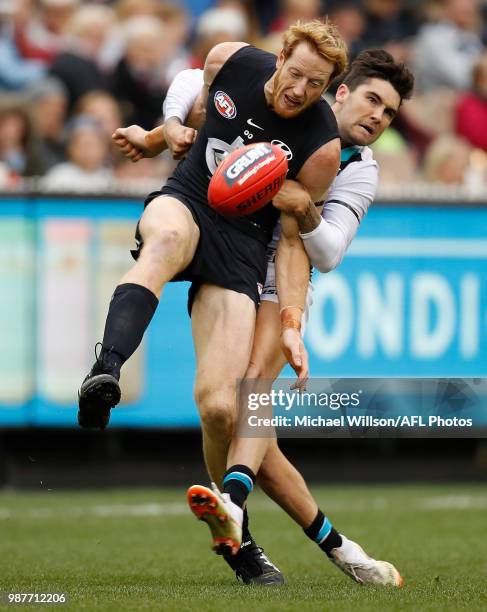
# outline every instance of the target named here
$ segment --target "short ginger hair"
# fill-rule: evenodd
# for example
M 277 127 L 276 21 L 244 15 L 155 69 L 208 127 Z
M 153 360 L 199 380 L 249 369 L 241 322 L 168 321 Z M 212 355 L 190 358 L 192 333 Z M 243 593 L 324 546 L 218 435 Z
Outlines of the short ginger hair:
M 346 44 L 335 25 L 327 20 L 323 21 L 317 19 L 307 22 L 298 21 L 287 29 L 283 35 L 283 46 L 282 51 L 286 59 L 291 55 L 295 47 L 302 42 L 305 42 L 322 57 L 326 60 L 334 64 L 334 69 L 330 78 L 330 82 L 344 72 L 348 64 L 347 56 L 348 50 Z

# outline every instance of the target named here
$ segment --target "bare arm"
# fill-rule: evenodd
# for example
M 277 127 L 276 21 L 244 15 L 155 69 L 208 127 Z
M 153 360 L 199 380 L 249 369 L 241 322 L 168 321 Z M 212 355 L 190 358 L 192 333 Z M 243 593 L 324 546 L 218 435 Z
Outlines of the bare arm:
M 248 45 L 248 43 L 240 42 L 225 42 L 215 45 L 209 52 L 206 59 L 204 69 L 204 85 L 207 91 L 224 63 L 238 50 Z
M 308 287 L 310 270 L 308 258 L 299 235 L 299 229 L 295 217 L 286 213 L 281 213 L 281 236 L 277 246 L 276 259 L 276 283 L 279 299 L 281 319 L 281 344 L 287 359 L 298 375 L 298 380 L 295 386 L 299 388 L 303 387 L 308 376 L 308 362 L 301 335 L 301 323 Z
M 314 202 L 323 199 L 336 176 L 339 165 L 340 153 L 340 144 L 338 139 L 334 139 L 321 147 L 306 161 L 299 173 L 297 181 L 288 180 L 274 199 L 273 204 L 281 210 L 282 233 L 278 248 L 284 249 L 286 254 L 276 265 L 276 273 L 279 284 L 278 291 L 281 309 L 304 308 L 306 293 L 301 287 L 307 287 L 309 275 L 309 262 L 299 235 L 300 229 L 315 223 L 316 215 L 318 226 L 320 220 L 319 211 L 315 210 Z
M 302 167 L 297 177 L 298 181 L 306 188 L 309 193 L 312 202 L 319 202 L 324 199 L 333 181 L 336 177 L 339 168 L 341 147 L 339 139 L 335 138 L 316 150 L 307 160 Z
M 178 75 L 173 83 L 182 78 L 181 85 L 184 81 L 184 74 L 187 73 L 189 81 L 183 93 L 187 100 L 183 100 L 181 105 L 183 118 L 179 108 L 174 112 L 177 105 L 177 95 L 175 100 L 171 99 L 165 107 L 166 115 L 166 123 L 151 130 L 147 131 L 136 125 L 117 129 L 112 136 L 113 140 L 126 156 L 134 162 L 144 158 L 154 157 L 169 147 L 175 159 L 180 159 L 185 155 L 197 137 L 197 130 L 205 120 L 208 91 L 211 84 L 221 68 L 231 55 L 248 43 L 233 42 L 231 43 L 222 43 L 213 47 L 208 54 L 203 73 L 203 88 L 197 93 L 193 92 L 195 82 L 199 88 L 197 71 L 184 71 Z M 188 124 L 183 126 L 183 120 Z
M 301 322 L 309 280 L 309 260 L 299 235 L 300 224 L 304 226 L 308 220 L 310 209 L 314 202 L 323 199 L 335 178 L 339 166 L 340 150 L 340 142 L 336 139 L 319 148 L 306 162 L 299 173 L 297 181 L 286 181 L 283 187 L 274 200 L 274 205 L 281 210 L 281 220 L 282 230 L 276 257 L 276 278 L 281 314 L 282 346 L 288 360 L 298 374 L 298 386 L 302 386 L 308 374 L 307 359 L 300 332 Z
M 321 208 L 317 207 L 315 203 L 323 201 L 338 172 L 340 156 L 340 143 L 337 138 L 320 147 L 305 163 L 298 174 L 297 180 L 286 180 L 283 186 L 273 201 L 273 205 L 281 211 L 294 215 L 298 222 L 300 231 L 304 233 L 312 230 L 319 224 Z

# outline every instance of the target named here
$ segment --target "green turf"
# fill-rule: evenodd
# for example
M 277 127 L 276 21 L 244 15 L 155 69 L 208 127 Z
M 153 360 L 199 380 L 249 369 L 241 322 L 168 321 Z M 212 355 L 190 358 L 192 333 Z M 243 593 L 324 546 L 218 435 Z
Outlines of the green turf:
M 340 573 L 303 534 L 295 524 L 261 494 L 253 494 L 251 505 L 254 535 L 288 579 L 286 586 L 277 589 L 251 588 L 237 584 L 224 562 L 210 551 L 207 526 L 197 522 L 185 507 L 183 490 L 157 490 L 86 492 L 0 493 L 0 589 L 27 592 L 67 592 L 70 598 L 70 605 L 40 608 L 62 610 L 143 610 L 252 611 L 256 610 L 295 611 L 436 611 L 487 610 L 487 486 L 444 485 L 391 487 L 379 486 L 314 488 L 315 496 L 339 529 L 360 543 L 374 556 L 395 562 L 407 581 L 402 590 L 361 587 Z

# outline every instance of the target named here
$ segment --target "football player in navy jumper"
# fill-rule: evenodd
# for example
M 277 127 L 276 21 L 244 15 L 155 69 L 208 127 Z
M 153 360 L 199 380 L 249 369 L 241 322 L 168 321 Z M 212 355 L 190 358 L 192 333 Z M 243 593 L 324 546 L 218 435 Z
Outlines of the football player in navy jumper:
M 269 205 L 248 217 L 228 220 L 209 208 L 206 197 L 210 177 L 223 153 L 251 141 L 255 130 L 259 130 L 259 140 L 280 142 L 290 152 L 288 176 L 314 201 L 321 201 L 329 188 L 339 167 L 340 145 L 335 118 L 329 105 L 320 98 L 327 86 L 346 66 L 346 45 L 332 24 L 315 21 L 291 26 L 285 35 L 283 49 L 278 58 L 244 43 L 222 43 L 213 48 L 206 59 L 204 74 L 206 102 L 206 120 L 191 150 L 161 190 L 149 196 L 138 226 L 139 247 L 135 265 L 124 275 L 114 292 L 109 307 L 100 354 L 80 387 L 78 421 L 82 427 L 107 427 L 111 409 L 120 401 L 119 370 L 138 347 L 156 309 L 164 286 L 170 280 L 191 280 L 189 303 L 197 365 L 194 393 L 202 421 L 204 455 L 209 474 L 214 482 L 232 481 L 228 486 L 232 489 L 238 480 L 228 475 L 244 473 L 249 480 L 255 479 L 251 466 L 237 465 L 226 470 L 226 457 L 234 425 L 236 384 L 245 374 L 251 353 L 260 288 L 264 285 L 267 265 L 266 249 L 279 215 L 276 206 Z M 284 352 L 302 382 L 307 376 L 307 362 L 300 332 L 300 323 L 308 282 L 296 282 L 309 265 L 296 220 L 289 212 L 283 211 L 280 216 L 282 234 L 276 254 L 276 276 L 281 298 L 282 331 L 281 339 Z M 220 504 L 226 500 L 236 519 L 226 523 L 235 526 L 231 548 L 235 554 L 241 542 L 242 507 L 230 500 L 230 492 L 215 497 Z
M 369 145 L 377 140 L 394 118 L 402 100 L 410 97 L 413 85 L 413 76 L 403 64 L 395 62 L 391 55 L 382 50 L 368 50 L 358 56 L 338 88 L 333 110 L 337 118 L 342 147 L 340 168 L 321 210 L 294 190 L 291 196 L 306 250 L 312 265 L 321 272 L 327 272 L 339 265 L 359 226 L 375 196 L 378 180 L 378 169 Z M 258 473 L 258 480 L 263 489 L 301 525 L 308 536 L 315 540 L 337 566 L 358 582 L 400 586 L 402 580 L 396 569 L 388 563 L 371 559 L 358 545 L 332 530 L 330 522 L 319 509 L 301 476 L 280 451 L 277 441 L 272 438 Z M 285 362 L 279 346 L 279 316 L 278 295 L 275 279 L 275 253 L 280 230 L 278 225 L 268 246 L 268 269 L 258 315 L 253 349 L 247 376 L 275 379 Z M 195 130 L 179 124 L 166 129 L 156 128 L 149 133 L 136 126 L 118 129 L 113 138 L 132 161 L 157 154 L 168 145 L 176 156 L 184 155 L 194 140 Z M 181 72 L 171 86 L 165 104 L 165 117 L 173 116 L 199 127 L 204 119 L 198 100 L 202 84 L 202 73 L 196 69 Z M 238 556 L 226 558 L 240 578 L 249 583 L 278 584 L 283 576 L 255 544 L 245 524 L 242 546 Z M 257 443 L 257 457 L 261 444 L 259 440 L 251 440 L 250 445 Z M 311 301 L 309 292 L 304 319 Z

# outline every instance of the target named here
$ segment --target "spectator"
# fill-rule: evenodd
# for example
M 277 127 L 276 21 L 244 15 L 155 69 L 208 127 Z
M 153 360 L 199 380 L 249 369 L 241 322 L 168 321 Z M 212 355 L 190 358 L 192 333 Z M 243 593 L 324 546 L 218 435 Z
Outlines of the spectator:
M 167 35 L 169 38 L 171 46 L 179 51 L 185 48 L 187 42 L 190 34 L 191 24 L 188 12 L 177 2 L 171 2 L 163 1 L 158 3 L 158 9 L 156 15 L 161 19 L 165 26 Z
M 270 24 L 270 33 L 279 33 L 284 32 L 287 28 L 298 20 L 307 21 L 318 18 L 322 15 L 322 9 L 321 0 L 281 0 L 281 8 L 279 16 Z
M 357 0 L 339 0 L 331 3 L 327 3 L 329 19 L 337 26 L 349 49 L 349 59 L 353 60 L 358 53 L 365 48 L 362 43 L 361 38 L 365 30 L 366 22 L 364 11 L 362 7 L 362 3 Z
M 413 47 L 412 58 L 412 65 L 416 78 L 417 87 L 419 91 L 426 91 L 442 87 L 447 87 L 457 90 L 465 90 L 470 88 L 472 84 L 471 76 L 473 67 L 484 50 L 479 32 L 481 21 L 479 6 L 479 0 L 444 0 L 442 4 L 443 10 L 443 19 L 435 23 L 424 25 L 420 30 Z
M 468 175 L 469 165 L 472 149 L 466 141 L 451 134 L 444 134 L 437 137 L 428 148 L 425 155 L 423 166 L 423 174 L 426 181 L 445 185 L 456 186 L 461 186 L 466 184 Z
M 266 2 L 255 2 L 254 6 L 255 8 L 256 17 L 260 25 L 261 32 L 265 35 L 268 33 L 273 22 L 276 20 L 279 13 L 280 4 L 279 0 L 266 0 Z
M 114 166 L 122 163 L 124 158 L 123 154 L 115 144 L 112 139 L 112 135 L 116 129 L 122 126 L 122 119 L 120 106 L 113 96 L 103 91 L 95 90 L 82 96 L 75 107 L 74 112 L 74 116 L 81 116 L 90 117 L 98 123 L 110 143 L 109 152 L 109 158 L 110 164 Z
M 86 94 L 80 98 L 74 110 L 74 115 L 80 115 L 92 117 L 100 126 L 103 130 L 107 138 L 110 138 L 116 129 L 122 126 L 122 122 L 121 111 L 117 101 L 112 95 L 104 91 L 99 90 L 95 90 Z
M 96 89 L 110 90 L 110 83 L 107 76 L 103 74 L 98 65 L 100 53 L 107 39 L 108 34 L 114 22 L 114 14 L 111 8 L 100 5 L 87 4 L 83 6 L 76 11 L 67 26 L 66 33 L 69 37 L 66 50 L 58 55 L 52 64 L 50 72 L 64 83 L 68 91 L 69 98 L 68 107 L 70 112 L 80 97 L 89 91 Z
M 195 41 L 192 47 L 193 55 L 191 61 L 191 68 L 203 68 L 206 57 L 211 48 L 217 44 L 226 41 L 248 41 L 249 29 L 246 17 L 241 11 L 234 8 L 214 8 L 204 13 L 200 18 L 196 27 Z
M 409 183 L 414 180 L 417 169 L 417 160 L 414 150 L 409 147 L 404 139 L 396 129 L 389 127 L 372 147 L 374 152 L 374 156 L 379 166 L 379 178 L 381 187 L 395 185 L 399 183 Z
M 166 60 L 174 55 L 174 51 L 165 35 L 165 28 L 161 20 L 154 17 L 134 17 L 125 23 L 125 35 L 126 47 L 125 52 L 116 69 L 114 76 L 114 96 L 121 102 L 124 119 L 124 123 L 136 123 L 149 130 L 153 128 L 160 120 L 162 113 L 162 102 L 169 83 Z
M 0 162 L 7 168 L 12 178 L 17 179 L 39 175 L 43 172 L 43 168 L 39 149 L 39 145 L 32 120 L 25 105 L 19 100 L 4 101 L 0 107 Z
M 177 48 L 184 46 L 188 37 L 190 26 L 187 13 L 182 6 L 163 0 L 120 0 L 114 6 L 117 17 L 117 22 L 111 31 L 107 43 L 102 51 L 101 61 L 104 68 L 113 71 L 124 54 L 125 50 L 125 24 L 131 19 L 137 17 L 152 17 L 162 21 L 167 26 L 165 36 L 171 40 L 169 44 Z M 177 69 L 178 72 L 188 67 L 186 62 L 183 67 Z
M 454 132 L 454 114 L 459 92 L 443 87 L 415 94 L 408 104 L 403 106 L 395 123 L 395 128 L 400 130 L 405 136 L 409 143 L 413 145 L 420 155 L 423 156 L 427 148 L 436 137 L 442 134 Z
M 409 38 L 416 34 L 417 26 L 416 20 L 413 13 L 409 12 L 405 7 L 405 3 L 400 0 L 365 0 L 364 4 L 366 15 L 366 27 L 362 38 L 363 48 L 378 47 L 384 47 L 391 52 L 391 47 L 398 49 L 398 45 L 406 45 Z M 401 57 L 400 59 L 404 61 L 408 49 L 400 51 Z
M 22 57 L 16 44 L 14 33 L 17 19 L 24 20 L 24 15 L 19 10 L 23 7 L 16 4 L 15 0 L 0 0 L 0 90 L 18 91 L 43 78 L 45 71 L 44 65 L 40 61 L 34 60 L 27 60 Z
M 111 185 L 114 176 L 113 171 L 106 166 L 110 142 L 98 123 L 89 117 L 80 116 L 72 120 L 68 127 L 66 151 L 68 160 L 53 167 L 42 180 L 41 184 L 45 189 L 52 190 L 75 191 L 94 191 L 107 189 Z
M 40 0 L 37 9 L 33 6 L 33 0 L 21 0 L 25 7 L 30 9 L 28 17 L 21 23 L 17 23 L 16 32 L 16 43 L 23 57 L 40 60 L 47 66 L 51 64 L 57 54 L 62 50 L 64 42 L 64 35 L 67 24 L 79 4 L 79 0 Z
M 157 190 L 173 172 L 176 164 L 169 154 L 164 153 L 154 158 L 144 158 L 135 164 L 125 158 L 119 158 L 116 163 L 115 172 L 118 181 L 129 184 L 132 187 L 137 188 L 144 193 L 148 191 Z
M 27 92 L 27 98 L 30 102 L 32 118 L 40 141 L 40 148 L 43 164 L 43 170 L 47 171 L 56 164 L 64 160 L 64 154 L 63 135 L 67 109 L 67 91 L 62 82 L 53 77 L 41 80 Z
M 156 17 L 158 12 L 159 4 L 158 0 L 118 0 L 114 6 L 119 22 L 124 22 L 134 17 L 141 16 L 152 16 Z
M 6 164 L 0 161 L 0 189 L 9 189 L 15 187 L 18 180 L 17 178 L 12 176 L 10 170 Z
M 223 9 L 232 9 L 241 13 L 246 22 L 246 27 L 247 35 L 244 41 L 252 44 L 258 44 L 258 42 L 262 36 L 262 30 L 254 3 L 252 0 L 217 0 L 216 7 Z
M 475 66 L 473 72 L 473 87 L 472 91 L 465 94 L 459 99 L 455 112 L 456 133 L 467 140 L 472 146 L 480 148 L 487 152 L 487 51 L 481 57 Z

